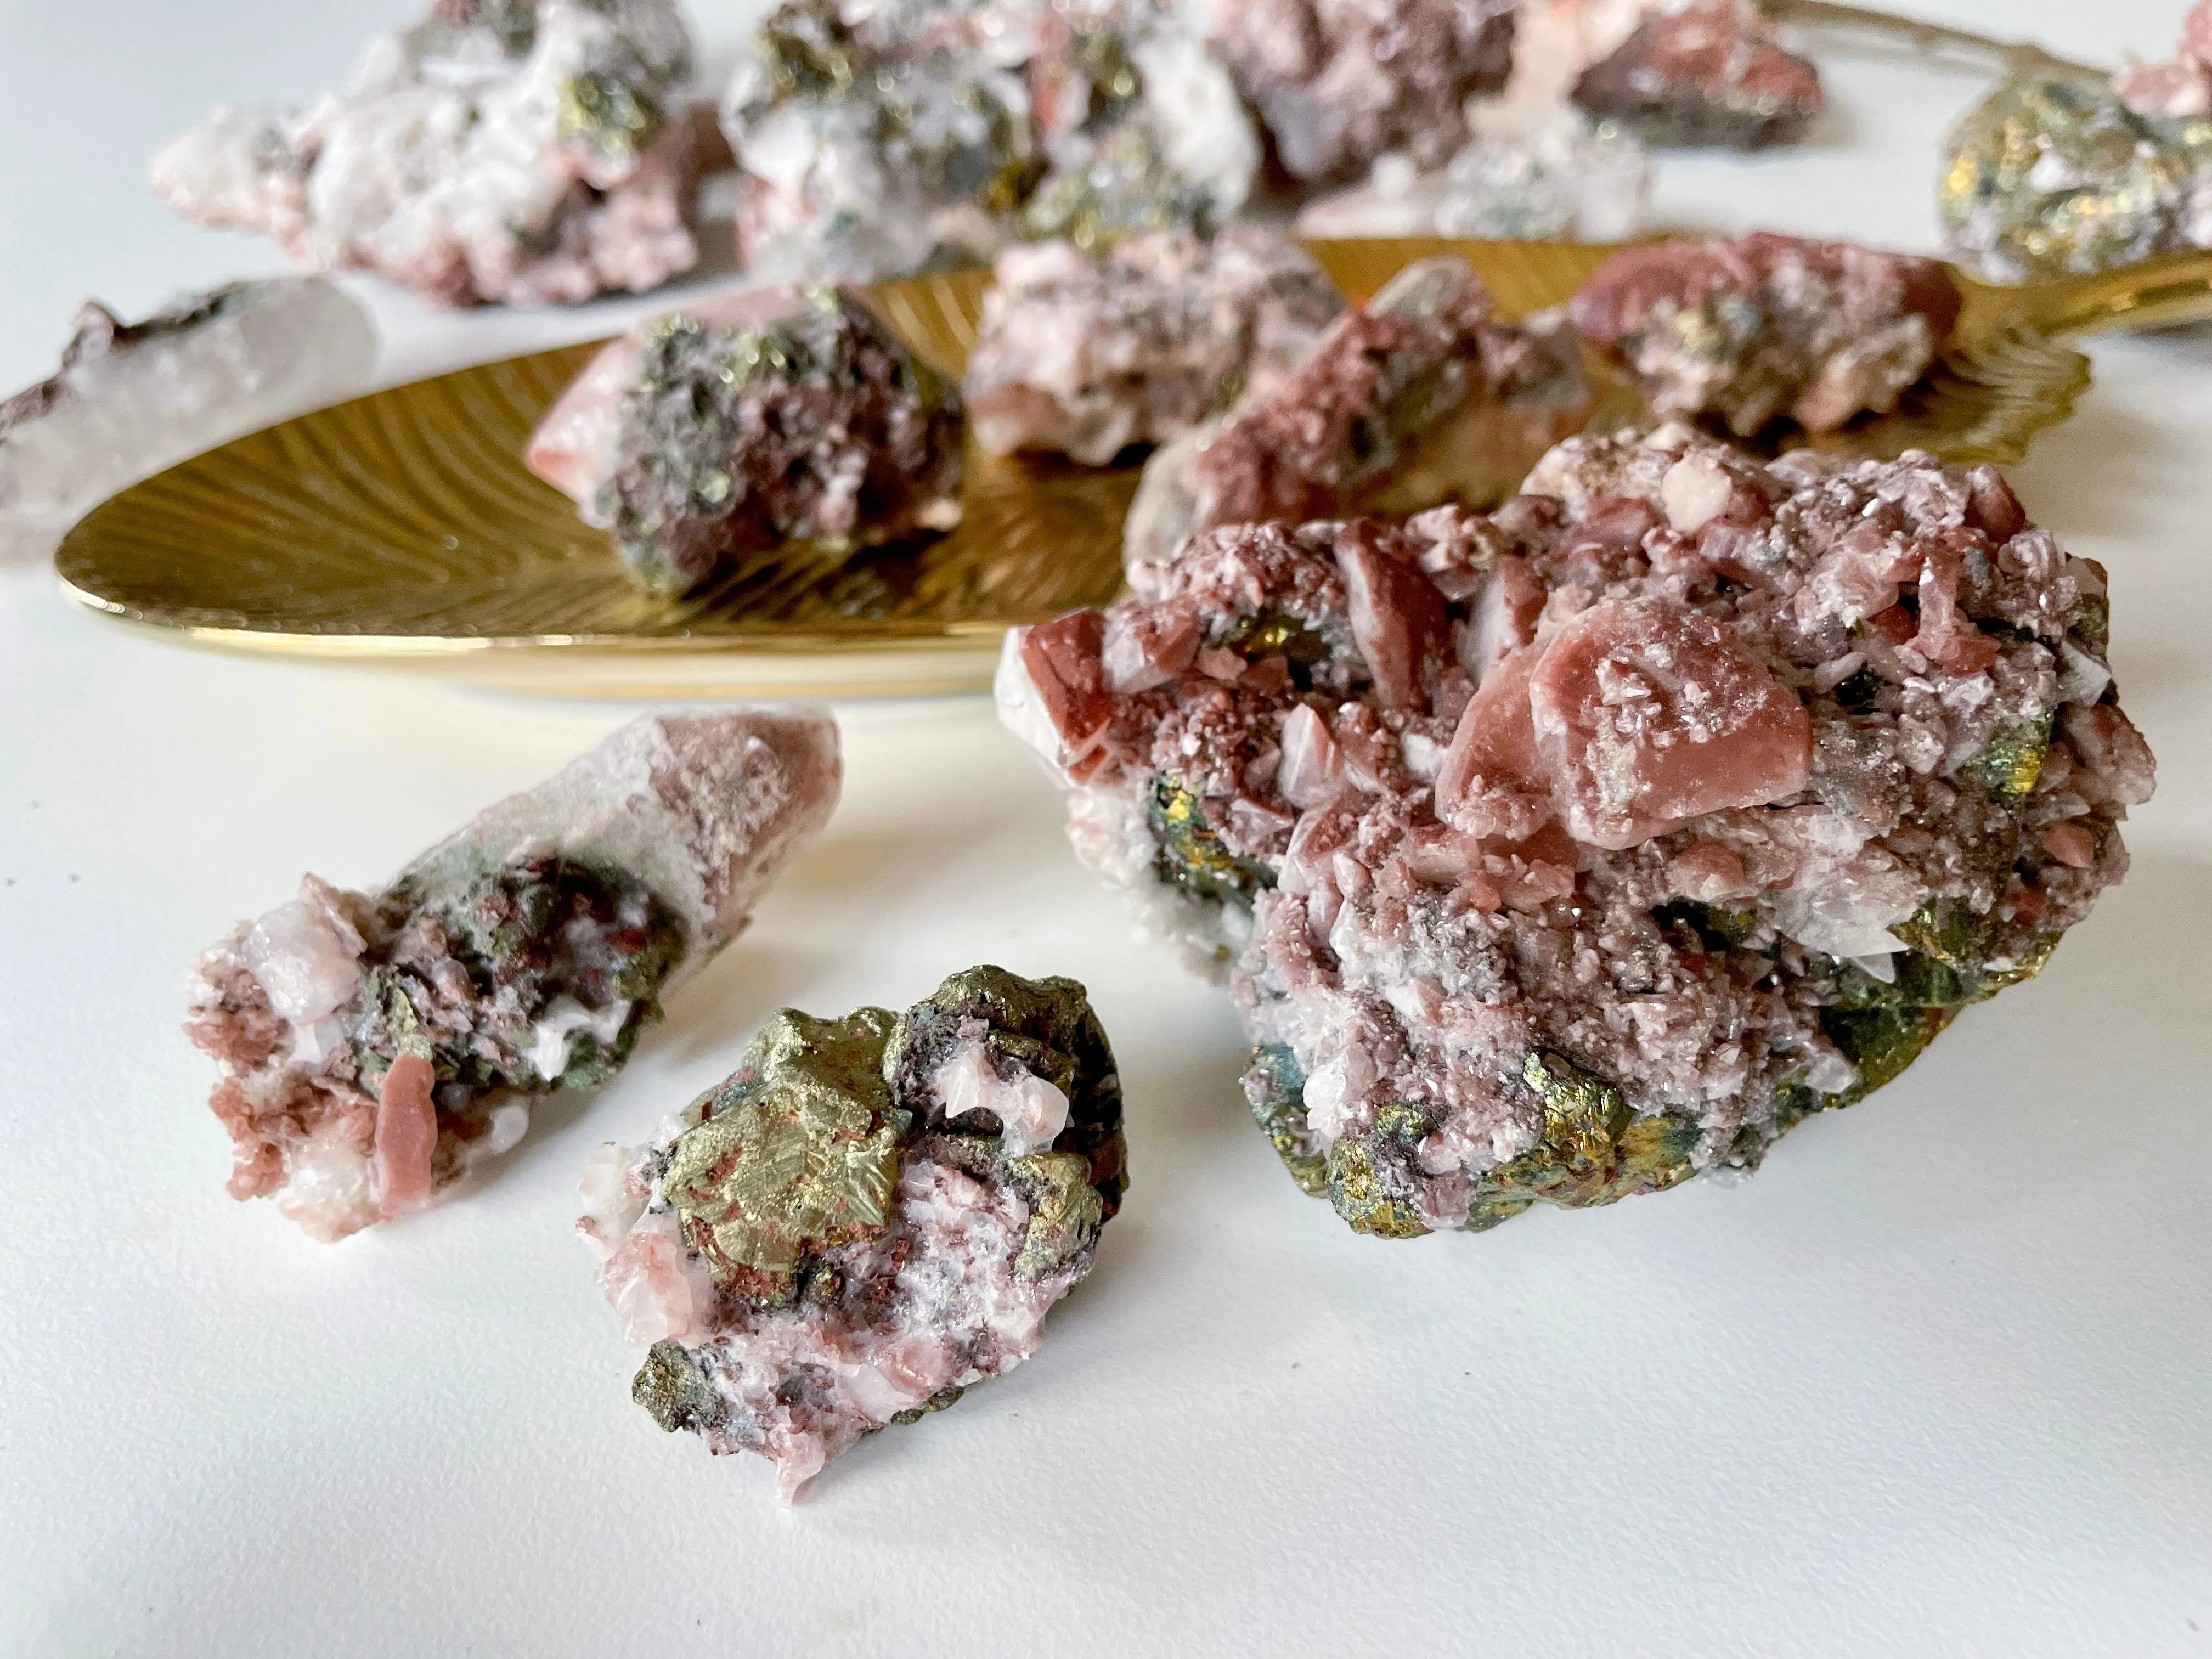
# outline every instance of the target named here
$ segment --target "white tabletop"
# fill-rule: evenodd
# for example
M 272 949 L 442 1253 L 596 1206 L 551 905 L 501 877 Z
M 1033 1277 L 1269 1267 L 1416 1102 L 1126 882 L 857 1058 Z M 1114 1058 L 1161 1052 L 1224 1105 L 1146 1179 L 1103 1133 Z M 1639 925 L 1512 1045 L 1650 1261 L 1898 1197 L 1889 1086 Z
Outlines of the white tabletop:
M 2160 793 L 2129 826 L 2136 871 L 2036 981 L 1969 1013 L 1902 1082 L 1794 1133 L 1753 1180 L 1407 1244 L 1356 1238 L 1286 1180 L 1236 1091 L 1243 1051 L 1227 1003 L 1142 942 L 1064 847 L 1054 788 L 976 699 L 847 708 L 848 796 L 832 827 L 608 1091 L 551 1105 L 506 1170 L 472 1199 L 328 1249 L 222 1194 L 228 1147 L 204 1104 L 210 1069 L 178 1031 L 185 969 L 234 919 L 284 899 L 301 870 L 371 884 L 492 796 L 538 780 L 630 711 L 474 694 L 423 680 L 197 653 L 69 610 L 44 568 L 0 570 L 0 1650 L 26 1655 L 1449 1653 L 2166 1655 L 2212 1649 L 2212 1214 L 2206 1204 L 2212 991 L 2212 335 L 2099 343 L 2096 392 L 2015 475 L 2031 511 L 2112 572 L 2115 667 L 2162 765 Z M 766 1466 L 660 1434 L 627 1397 L 635 1363 L 568 1230 L 580 1166 L 720 1077 L 770 1009 L 907 1003 L 975 960 L 1085 980 L 1117 1045 L 1128 1098 L 1133 1193 L 1035 1362 L 920 1425 L 872 1438 L 779 1511 Z M 267 246 L 171 220 L 143 181 L 150 149 L 218 100 L 306 94 L 346 74 L 364 34 L 416 10 L 416 0 L 307 7 L 290 0 L 0 0 L 0 386 L 40 375 L 87 293 L 135 314 L 174 290 L 276 267 Z M 1836 141 L 1776 160 L 1668 162 L 1661 201 L 1669 218 L 1932 244 L 1931 145 L 1971 78 L 1832 60 Z M 1923 9 L 2098 58 L 2166 44 L 2179 0 L 1954 0 Z M 443 318 L 377 292 L 389 379 L 608 326 L 607 313 Z

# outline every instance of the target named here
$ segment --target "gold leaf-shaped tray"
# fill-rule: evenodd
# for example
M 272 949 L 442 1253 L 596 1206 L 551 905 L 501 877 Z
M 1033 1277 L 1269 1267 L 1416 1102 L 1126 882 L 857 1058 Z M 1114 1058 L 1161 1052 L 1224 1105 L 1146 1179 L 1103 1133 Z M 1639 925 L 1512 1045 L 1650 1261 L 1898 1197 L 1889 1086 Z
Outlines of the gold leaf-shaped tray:
M 937 542 L 831 558 L 805 547 L 766 558 L 681 601 L 646 598 L 625 578 L 605 534 L 579 521 L 568 500 L 525 471 L 521 450 L 540 416 L 595 348 L 585 344 L 470 368 L 349 401 L 229 443 L 134 486 L 94 511 L 65 538 L 56 561 L 67 594 L 91 609 L 205 646 L 410 668 L 540 693 L 658 696 L 899 694 L 986 685 L 1006 627 L 1111 599 L 1121 586 L 1120 527 L 1138 472 L 969 453 L 963 524 Z M 1996 289 L 1960 277 L 1967 301 L 1950 351 L 1895 411 L 1824 441 L 1871 456 L 1919 447 L 1954 459 L 2016 460 L 2033 432 L 2063 418 L 2088 380 L 2087 362 L 2056 337 L 2118 323 L 2163 320 L 2206 292 L 2205 270 L 2154 282 L 2106 277 L 2028 289 Z M 1362 299 L 1410 260 L 1447 251 L 1468 259 L 1514 317 L 1565 301 L 1611 250 L 1588 245 L 1405 240 L 1309 245 L 1347 295 Z M 972 342 L 988 274 L 980 269 L 883 285 L 873 291 L 890 324 L 928 361 L 957 378 Z M 1601 375 L 1596 426 L 1614 427 L 1641 416 L 1634 391 Z M 2138 317 L 2130 295 L 2164 293 L 2167 310 Z

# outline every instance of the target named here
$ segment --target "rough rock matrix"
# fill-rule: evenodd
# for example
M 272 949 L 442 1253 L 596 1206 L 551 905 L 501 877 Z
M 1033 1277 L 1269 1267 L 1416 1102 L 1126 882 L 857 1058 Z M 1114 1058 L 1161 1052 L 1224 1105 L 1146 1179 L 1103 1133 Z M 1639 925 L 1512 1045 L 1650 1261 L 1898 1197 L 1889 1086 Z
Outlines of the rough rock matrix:
M 374 894 L 344 890 L 307 875 L 298 898 L 235 930 L 198 963 L 186 1031 L 222 1067 L 210 1104 L 234 1141 L 234 1197 L 274 1196 L 285 1216 L 327 1242 L 440 1200 L 481 1159 L 508 1151 L 526 1132 L 531 1099 L 560 1087 L 596 1087 L 624 1065 L 640 1034 L 660 1018 L 662 998 L 744 928 L 757 899 L 830 817 L 840 789 L 837 729 L 825 711 L 805 709 L 647 717 L 629 724 L 540 787 L 495 805 Z
M 2017 75 L 1962 118 L 1947 138 L 1939 204 L 1948 242 L 1960 261 L 1995 283 L 2021 283 L 2094 271 L 2192 248 L 2212 247 L 2212 118 L 2201 113 L 2165 118 L 2136 112 L 2108 84 L 2039 72 Z
M 651 1346 L 632 1395 L 665 1430 L 691 1429 L 718 1455 L 748 1450 L 772 1460 L 786 1503 L 835 1455 L 882 1427 L 915 1421 L 1035 1353 L 1046 1314 L 1092 1267 L 1100 1228 L 1116 1212 L 1125 1185 L 1120 1085 L 1109 1043 L 1079 983 L 1059 977 L 1034 982 L 986 965 L 956 975 L 904 1014 L 872 1007 L 830 1021 L 787 1009 L 754 1040 L 739 1070 L 668 1123 L 647 1148 L 603 1147 L 584 1181 L 579 1232 L 600 1263 L 599 1279 L 629 1339 Z
M 1088 465 L 1106 465 L 1126 447 L 1175 439 L 1249 392 L 1261 396 L 1309 355 L 1322 331 L 1343 308 L 1343 300 L 1322 269 L 1296 245 L 1264 230 L 1236 228 L 1207 241 L 1183 230 L 1138 237 L 1094 259 L 1065 241 L 1010 250 L 1000 257 L 963 382 L 971 428 L 981 448 L 999 455 L 1022 448 L 1063 452 Z
M 184 301 L 137 324 L 125 324 L 96 301 L 82 307 L 55 374 L 0 402 L 0 562 L 45 552 L 88 510 L 125 486 L 210 447 L 362 389 L 374 367 L 376 332 L 362 308 L 328 283 L 314 277 L 229 285 Z
M 856 291 L 831 288 L 776 288 L 702 301 L 649 320 L 603 349 L 548 413 L 526 453 L 531 469 L 578 501 L 587 521 L 611 530 L 632 578 L 653 594 L 679 595 L 705 584 L 746 556 L 805 538 L 874 544 L 957 523 L 963 464 L 962 406 L 957 389 L 896 338 Z
M 1515 22 L 1514 0 L 1405 0 L 1389 6 L 1358 0 L 1218 0 L 1212 9 L 1215 40 L 1268 131 L 1283 168 L 1299 180 L 1322 181 L 1358 177 L 1387 150 L 1407 150 L 1420 167 L 1437 167 L 1468 142 L 1465 106 L 1471 99 L 1498 92 L 1510 74 Z
M 1226 527 L 1194 538 L 1143 597 L 1013 633 L 1000 674 L 1001 714 L 1067 783 L 1077 853 L 1200 957 L 1225 967 L 1255 1052 L 1247 1095 L 1293 1176 L 1360 1231 L 1394 1237 L 1493 1224 L 1540 1200 L 1575 1207 L 1668 1187 L 1715 1167 L 1748 1168 L 1808 1113 L 1851 1103 L 1899 1073 L 1961 1008 L 2033 974 L 2127 865 L 2118 823 L 2153 788 L 2152 757 L 2119 707 L 2107 665 L 2104 574 L 2033 526 L 1995 470 L 1792 455 L 1764 465 L 1683 427 L 1562 444 L 1493 516 L 1439 508 L 1395 528 L 1372 521 Z
M 1957 320 L 1961 296 L 1938 261 L 1757 233 L 1735 241 L 1679 242 L 1631 248 L 1613 256 L 1590 277 L 1569 306 L 1576 328 L 1640 383 L 1656 415 L 1670 420 L 1711 416 L 1747 437 L 1783 416 L 1815 433 L 1832 430 L 1863 411 L 1886 412 L 1922 377 Z
M 1216 228 L 1242 207 L 1259 164 L 1259 143 L 1225 70 L 1181 13 L 1154 0 L 965 0 L 931 6 L 790 0 L 771 15 L 736 70 L 721 101 L 721 120 L 744 181 L 736 222 L 740 258 L 770 278 L 879 279 L 986 257 L 1016 238 L 1065 238 L 1088 250 L 1170 226 Z
M 372 270 L 442 305 L 577 303 L 605 291 L 652 289 L 697 262 L 689 218 L 698 165 L 694 133 L 681 105 L 691 64 L 688 36 L 672 0 L 441 0 L 423 23 L 374 42 L 349 90 L 327 94 L 304 111 L 278 105 L 223 110 L 155 158 L 154 185 L 174 210 L 202 223 L 270 234 L 304 270 Z
M 1796 143 L 1826 106 L 1815 66 L 1784 48 L 1752 0 L 1696 0 L 1673 14 L 1652 10 L 1614 52 L 1583 72 L 1574 84 L 1573 101 L 1594 116 L 1620 120 L 1646 143 L 1658 147 L 1714 146 L 1754 149 Z
M 1362 308 L 1340 317 L 1298 369 L 1158 451 L 1148 460 L 1124 528 L 1125 562 L 1137 586 L 1189 535 L 1214 526 L 1281 519 L 1297 520 L 1504 494 L 1537 454 L 1588 420 L 1591 404 L 1571 332 L 1563 321 L 1546 316 L 1516 327 L 1494 321 L 1489 292 L 1462 261 L 1437 258 L 1407 265 Z
M 2179 50 L 2173 60 L 2130 66 L 2113 76 L 2114 89 L 2129 108 L 2146 117 L 2180 119 L 2212 116 L 2212 0 L 2198 0 L 2185 16 Z

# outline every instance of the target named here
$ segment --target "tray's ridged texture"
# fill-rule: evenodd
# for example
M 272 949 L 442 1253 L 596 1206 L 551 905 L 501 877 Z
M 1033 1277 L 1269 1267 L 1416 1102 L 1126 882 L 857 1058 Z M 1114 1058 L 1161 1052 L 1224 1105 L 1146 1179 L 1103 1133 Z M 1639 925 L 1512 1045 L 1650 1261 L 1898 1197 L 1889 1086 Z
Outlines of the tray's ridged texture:
M 541 690 L 916 690 L 977 684 L 992 641 L 1007 624 L 1109 599 L 1120 586 L 1119 528 L 1136 473 L 971 454 L 964 523 L 943 540 L 838 558 L 802 547 L 765 557 L 681 602 L 645 599 L 624 578 L 605 535 L 580 523 L 567 499 L 527 474 L 519 459 L 528 432 L 592 349 L 584 345 L 536 354 L 380 392 L 235 441 L 131 489 L 95 511 L 64 540 L 57 563 L 72 595 L 101 611 L 223 646 L 375 659 L 433 658 L 458 671 Z M 1882 457 L 1917 446 L 1959 459 L 2017 459 L 2034 430 L 2063 418 L 2088 377 L 2080 356 L 2019 325 L 2022 298 L 1971 285 L 1960 339 L 1942 366 L 1897 413 L 1829 439 L 1831 446 Z M 1411 259 L 1445 252 L 1469 258 L 1515 318 L 1564 301 L 1609 251 L 1581 244 L 1396 241 L 1314 243 L 1314 252 L 1348 294 L 1363 298 Z M 957 376 L 974 341 L 987 273 L 969 270 L 884 285 L 873 292 L 884 316 L 933 365 Z M 1611 428 L 1640 415 L 1633 391 L 1602 374 L 1596 424 Z M 718 659 L 676 665 L 671 653 Z M 659 665 L 619 659 L 648 653 Z

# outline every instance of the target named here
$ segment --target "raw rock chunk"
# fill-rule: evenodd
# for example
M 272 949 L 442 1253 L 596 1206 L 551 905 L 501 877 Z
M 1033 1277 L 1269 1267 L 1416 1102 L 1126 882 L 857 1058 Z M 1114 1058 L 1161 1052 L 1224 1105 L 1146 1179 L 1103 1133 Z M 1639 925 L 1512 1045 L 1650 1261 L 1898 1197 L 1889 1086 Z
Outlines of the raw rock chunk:
M 201 958 L 193 979 L 188 1035 L 222 1066 L 210 1104 L 234 1140 L 234 1197 L 275 1196 L 283 1214 L 326 1242 L 439 1200 L 481 1159 L 508 1151 L 526 1133 L 531 1099 L 561 1086 L 596 1087 L 624 1065 L 640 1034 L 661 1017 L 661 998 L 744 929 L 757 900 L 830 817 L 841 779 L 836 728 L 825 711 L 802 709 L 646 717 L 627 726 L 538 788 L 498 802 L 375 893 L 350 892 L 306 876 L 298 898 L 237 929 Z
M 321 278 L 291 278 L 231 285 L 188 299 L 137 324 L 125 324 L 96 301 L 83 307 L 55 375 L 0 402 L 0 562 L 45 552 L 90 508 L 129 484 L 219 444 L 364 389 L 375 363 L 376 332 L 362 307 Z
M 956 389 L 893 336 L 854 290 L 828 288 L 757 289 L 699 302 L 647 321 L 601 352 L 549 412 L 526 453 L 532 470 L 578 501 L 587 521 L 612 530 L 629 572 L 648 592 L 675 596 L 703 585 L 744 556 L 804 538 L 876 544 L 957 523 L 963 464 L 961 401 Z
M 1535 455 L 1586 422 L 1591 404 L 1571 331 L 1550 316 L 1516 327 L 1493 321 L 1490 294 L 1464 262 L 1437 258 L 1407 266 L 1362 308 L 1338 319 L 1299 369 L 1156 453 L 1147 465 L 1125 526 L 1125 562 L 1140 588 L 1187 536 L 1215 526 L 1279 520 L 1301 520 L 1504 493 Z
M 697 262 L 689 220 L 699 159 L 681 100 L 691 66 L 689 38 L 672 0 L 441 0 L 426 21 L 373 43 L 349 90 L 325 94 L 304 112 L 280 105 L 223 110 L 155 158 L 154 185 L 177 211 L 202 223 L 270 234 L 303 270 L 372 270 L 441 305 L 577 303 L 607 290 L 653 289 Z
M 1212 229 L 1243 205 L 1259 162 L 1259 143 L 1228 76 L 1192 25 L 1155 0 L 1096 0 L 1062 8 L 1036 0 L 975 0 L 926 7 L 789 0 L 770 16 L 724 94 L 721 120 L 744 180 L 736 228 L 741 260 L 768 277 L 873 280 L 989 256 L 1014 237 L 1065 238 L 1088 250 L 1130 235 L 1179 225 Z
M 1618 50 L 1585 71 L 1574 84 L 1573 100 L 1593 116 L 1620 119 L 1646 143 L 1659 147 L 1711 146 L 1757 149 L 1797 142 L 1826 105 L 1817 71 L 1810 62 L 1784 49 L 1753 0 L 1697 0 L 1672 14 L 1652 9 Z
M 2179 49 L 2174 60 L 2130 66 L 2114 76 L 2114 88 L 2124 102 L 2136 113 L 2154 118 L 2188 119 L 2212 116 L 2212 0 L 2199 0 L 2185 19 Z
M 1655 413 L 1666 418 L 1714 417 L 1739 435 L 1751 435 L 1782 416 L 1815 433 L 1832 430 L 1863 411 L 1887 412 L 1925 372 L 1957 320 L 1961 297 L 1946 270 L 1936 261 L 1760 233 L 1733 241 L 1676 242 L 1630 248 L 1614 255 L 1592 276 L 1571 304 L 1570 315 L 1583 337 L 1611 356 L 1641 384 Z
M 1000 257 L 963 382 L 971 428 L 981 448 L 998 455 L 1024 448 L 1062 452 L 1090 465 L 1107 465 L 1124 447 L 1174 439 L 1249 392 L 1261 396 L 1305 357 L 1344 302 L 1321 268 L 1296 245 L 1261 229 L 1231 229 L 1208 243 L 1187 231 L 1162 232 L 1133 240 L 1094 259 L 1065 241 L 1010 250 Z
M 1776 1139 L 1811 1112 L 1850 1103 L 1899 1074 L 1960 1009 L 2033 974 L 2127 866 L 2118 824 L 2153 789 L 2154 763 L 2111 684 L 2104 573 L 2033 526 L 1994 469 L 1946 467 L 1923 455 L 1855 464 L 1802 452 L 1768 464 L 1678 426 L 1559 445 L 1493 515 L 1439 507 L 1395 526 L 1370 520 L 1225 526 L 1194 536 L 1135 599 L 1011 635 L 1000 676 L 1001 709 L 1071 792 L 1070 834 L 1079 856 L 1231 985 L 1255 1050 L 1247 1097 L 1295 1178 L 1360 1231 L 1392 1237 L 1495 1224 L 1539 1200 L 1576 1207 L 1672 1186 L 1710 1168 L 1755 1166 Z
M 1046 1313 L 1093 1267 L 1099 1230 L 1117 1211 L 1125 1185 L 1120 1085 L 1109 1045 L 1079 983 L 1062 978 L 1032 981 L 987 965 L 956 975 L 903 1015 L 871 1007 L 829 1021 L 787 1009 L 755 1039 L 738 1072 L 670 1121 L 647 1148 L 603 1147 L 584 1182 L 579 1232 L 600 1263 L 599 1279 L 629 1339 L 651 1346 L 632 1394 L 664 1430 L 697 1431 L 716 1455 L 750 1450 L 774 1462 L 783 1501 L 864 1435 L 933 1413 L 1036 1352 Z
M 1464 107 L 1470 99 L 1498 92 L 1510 74 L 1515 23 L 1515 0 L 1411 0 L 1380 6 L 1360 0 L 1218 0 L 1213 9 L 1215 39 L 1267 129 L 1282 166 L 1299 180 L 1322 181 L 1358 177 L 1386 151 L 1406 149 L 1421 167 L 1439 166 L 1468 141 Z

